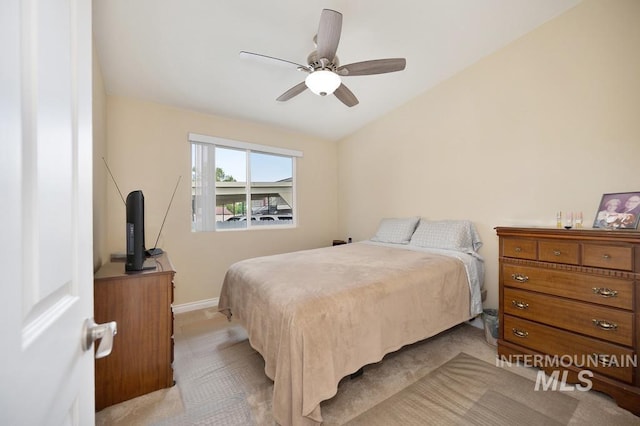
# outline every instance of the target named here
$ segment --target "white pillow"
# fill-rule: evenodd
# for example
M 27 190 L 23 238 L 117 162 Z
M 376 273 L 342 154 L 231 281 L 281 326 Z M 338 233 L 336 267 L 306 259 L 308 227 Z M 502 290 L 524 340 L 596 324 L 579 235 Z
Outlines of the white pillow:
M 372 241 L 387 243 L 408 244 L 420 218 L 418 217 L 412 217 L 408 218 L 386 218 L 382 219 L 376 234 L 371 240 Z
M 410 245 L 428 248 L 434 248 L 452 250 L 468 253 L 475 253 L 482 245 L 480 238 L 473 224 L 467 220 L 452 220 L 430 221 L 422 219 L 410 240 Z

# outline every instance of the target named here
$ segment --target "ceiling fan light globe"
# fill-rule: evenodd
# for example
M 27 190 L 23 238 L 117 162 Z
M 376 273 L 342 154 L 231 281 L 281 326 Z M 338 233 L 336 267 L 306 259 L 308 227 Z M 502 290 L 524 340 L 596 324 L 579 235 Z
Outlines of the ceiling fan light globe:
M 314 93 L 321 96 L 325 96 L 333 93 L 341 84 L 341 78 L 335 72 L 324 70 L 319 70 L 311 73 L 306 77 L 305 82 L 306 86 Z

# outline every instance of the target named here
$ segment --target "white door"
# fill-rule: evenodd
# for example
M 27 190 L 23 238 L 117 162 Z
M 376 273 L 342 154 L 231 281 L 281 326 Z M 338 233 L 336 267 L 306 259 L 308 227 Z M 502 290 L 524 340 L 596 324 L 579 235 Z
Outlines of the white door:
M 92 201 L 91 0 L 1 0 L 0 12 L 0 263 L 2 275 L 0 321 L 0 425 L 92 425 L 94 421 L 94 371 L 93 350 L 84 351 L 81 344 L 83 321 L 93 315 Z

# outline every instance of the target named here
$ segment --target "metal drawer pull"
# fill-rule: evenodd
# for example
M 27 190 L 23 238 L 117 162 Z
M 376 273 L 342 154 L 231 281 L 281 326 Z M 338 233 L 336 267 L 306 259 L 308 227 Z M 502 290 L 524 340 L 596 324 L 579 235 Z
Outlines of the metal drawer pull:
M 606 288 L 600 288 L 594 287 L 592 289 L 594 293 L 598 294 L 603 297 L 616 297 L 618 292 L 615 290 L 610 289 Z
M 528 308 L 529 307 L 528 303 L 523 302 L 514 300 L 512 300 L 512 305 L 518 309 L 524 310 Z
M 601 365 L 606 367 L 611 366 L 612 360 L 612 355 L 606 354 L 604 354 L 592 353 L 592 356 L 597 364 Z
M 554 250 L 553 253 L 555 256 L 559 256 L 561 255 L 561 251 L 559 250 Z
M 603 330 L 611 331 L 615 331 L 617 328 L 617 324 L 604 320 L 592 319 L 594 326 L 598 327 Z
M 529 333 L 527 331 L 521 330 L 514 328 L 512 328 L 512 331 L 515 336 L 521 338 L 525 338 L 527 337 Z
M 523 250 L 519 247 L 515 247 L 514 251 L 518 253 L 519 253 Z
M 521 283 L 524 283 L 528 281 L 529 279 L 529 277 L 525 275 L 515 273 L 511 275 L 512 279 Z
M 602 257 L 602 258 L 607 260 L 611 258 L 611 256 L 607 254 L 604 254 Z

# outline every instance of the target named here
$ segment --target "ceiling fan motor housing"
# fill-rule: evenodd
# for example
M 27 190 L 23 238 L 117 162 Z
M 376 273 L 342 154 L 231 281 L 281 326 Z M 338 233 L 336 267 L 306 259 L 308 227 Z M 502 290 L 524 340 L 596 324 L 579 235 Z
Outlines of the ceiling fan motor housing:
M 328 70 L 334 72 L 336 72 L 339 65 L 339 61 L 337 56 L 334 57 L 333 61 L 331 61 L 326 58 L 319 58 L 316 50 L 312 52 L 307 56 L 307 62 L 309 66 L 313 71 L 322 70 Z

